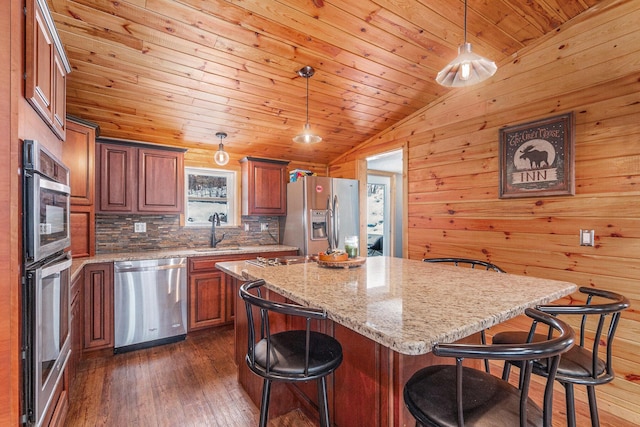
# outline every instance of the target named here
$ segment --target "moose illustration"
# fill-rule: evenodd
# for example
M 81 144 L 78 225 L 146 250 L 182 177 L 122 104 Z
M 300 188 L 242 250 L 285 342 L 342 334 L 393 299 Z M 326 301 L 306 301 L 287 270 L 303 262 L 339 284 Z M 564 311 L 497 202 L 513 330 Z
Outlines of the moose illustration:
M 522 154 L 520 156 L 521 159 L 525 159 L 529 160 L 532 169 L 540 169 L 544 162 L 548 168 L 550 166 L 548 160 L 548 152 L 544 151 L 536 150 L 533 145 L 528 145 L 530 146 L 525 147 Z

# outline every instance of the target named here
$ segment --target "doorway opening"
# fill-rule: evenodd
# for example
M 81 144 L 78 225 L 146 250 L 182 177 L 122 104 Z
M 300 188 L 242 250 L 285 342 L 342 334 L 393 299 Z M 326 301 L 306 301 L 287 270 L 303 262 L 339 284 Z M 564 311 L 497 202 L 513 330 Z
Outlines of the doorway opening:
M 368 256 L 390 256 L 403 257 L 403 215 L 402 210 L 403 206 L 402 191 L 403 157 L 402 150 L 395 151 L 381 154 L 367 158 L 367 249 Z

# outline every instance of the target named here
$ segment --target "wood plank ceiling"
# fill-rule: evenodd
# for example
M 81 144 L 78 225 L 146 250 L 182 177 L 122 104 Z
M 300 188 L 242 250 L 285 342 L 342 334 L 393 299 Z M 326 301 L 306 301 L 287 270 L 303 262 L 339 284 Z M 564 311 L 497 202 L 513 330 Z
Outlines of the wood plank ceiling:
M 464 39 L 464 1 L 456 0 L 49 0 L 49 5 L 73 69 L 68 78 L 67 102 L 69 114 L 99 123 L 102 136 L 189 147 L 217 146 L 216 131 L 226 131 L 225 148 L 229 153 L 325 164 L 452 90 L 439 86 L 434 79 L 438 71 L 456 56 L 458 46 Z M 467 38 L 475 52 L 503 65 L 517 51 L 599 2 L 596 0 L 468 0 Z M 312 65 L 317 72 L 309 81 L 309 116 L 312 129 L 324 139 L 311 147 L 293 143 L 291 138 L 301 132 L 305 122 L 306 80 L 296 74 L 304 65 Z

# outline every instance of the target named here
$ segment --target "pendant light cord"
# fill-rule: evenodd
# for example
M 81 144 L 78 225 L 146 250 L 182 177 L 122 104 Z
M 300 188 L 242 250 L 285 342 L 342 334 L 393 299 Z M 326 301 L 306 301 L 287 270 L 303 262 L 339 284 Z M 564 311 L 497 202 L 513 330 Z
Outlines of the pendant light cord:
M 307 76 L 306 79 L 306 124 L 309 125 L 309 80 L 310 76 Z
M 467 0 L 465 0 L 464 3 L 464 42 L 466 46 L 467 40 Z

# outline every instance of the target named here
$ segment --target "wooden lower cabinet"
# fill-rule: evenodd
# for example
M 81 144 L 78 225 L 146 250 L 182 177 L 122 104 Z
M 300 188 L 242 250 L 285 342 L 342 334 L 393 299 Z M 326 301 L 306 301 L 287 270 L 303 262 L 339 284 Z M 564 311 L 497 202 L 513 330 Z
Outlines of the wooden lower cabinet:
M 74 386 L 75 377 L 83 349 L 83 324 L 84 320 L 83 315 L 83 308 L 84 303 L 82 295 L 83 295 L 84 279 L 83 274 L 79 274 L 71 283 L 70 292 L 70 327 L 71 353 L 67 365 L 67 369 L 69 377 L 70 388 Z
M 99 263 L 95 264 L 90 264 L 84 267 L 84 334 L 83 351 L 103 349 L 113 347 L 114 343 L 113 306 L 113 293 L 114 289 L 113 274 L 113 263 Z
M 227 322 L 226 311 L 226 297 L 225 280 L 221 271 L 214 271 L 206 273 L 195 273 L 190 275 L 189 280 L 189 331 L 220 325 Z
M 188 265 L 188 331 L 193 331 L 230 323 L 234 321 L 236 309 L 235 298 L 237 291 L 236 280 L 217 269 L 216 264 L 220 262 L 231 261 L 238 261 L 250 259 L 255 259 L 258 254 L 239 254 L 237 255 L 229 255 L 194 257 L 189 258 Z M 262 253 L 258 255 L 268 258 L 280 256 L 297 255 L 297 250 L 272 253 Z

